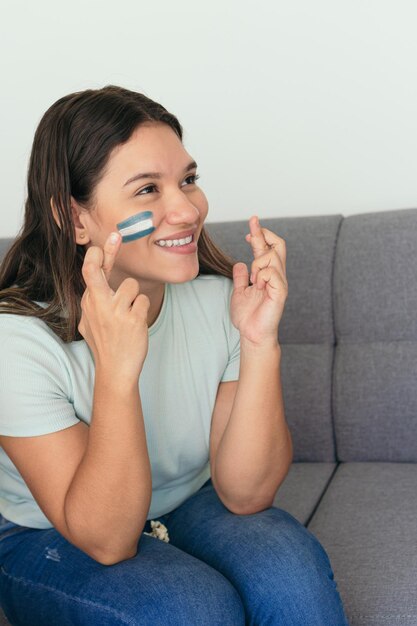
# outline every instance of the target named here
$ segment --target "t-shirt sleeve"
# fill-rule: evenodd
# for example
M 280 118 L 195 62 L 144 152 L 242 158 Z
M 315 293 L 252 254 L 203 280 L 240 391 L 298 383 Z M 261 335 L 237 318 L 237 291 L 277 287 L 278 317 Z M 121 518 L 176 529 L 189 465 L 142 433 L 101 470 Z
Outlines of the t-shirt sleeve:
M 71 398 L 71 388 L 68 371 L 65 364 L 65 354 L 59 339 L 51 336 L 43 322 L 28 317 L 0 314 L 0 340 L 2 348 L 0 363 L 0 434 L 10 436 L 34 436 L 55 432 L 76 424 L 80 421 L 76 416 Z
M 240 334 L 239 332 L 232 323 L 230 315 L 230 302 L 233 290 L 233 280 L 228 278 L 225 280 L 226 286 L 225 311 L 224 314 L 224 326 L 226 334 L 228 346 L 229 356 L 228 361 L 220 382 L 235 381 L 239 379 L 240 357 Z

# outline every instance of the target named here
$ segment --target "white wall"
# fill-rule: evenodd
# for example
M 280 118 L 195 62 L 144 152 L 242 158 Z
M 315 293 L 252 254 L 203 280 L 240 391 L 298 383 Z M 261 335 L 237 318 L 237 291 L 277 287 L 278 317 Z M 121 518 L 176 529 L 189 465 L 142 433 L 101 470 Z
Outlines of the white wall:
M 208 0 L 204 3 L 188 0 L 120 0 L 106 4 L 104 0 L 72 0 L 64 4 L 56 0 L 1 0 L 0 49 L 2 87 L 0 103 L 0 163 L 2 194 L 0 213 L 0 235 L 15 236 L 22 221 L 27 164 L 34 131 L 44 111 L 60 96 L 84 88 L 97 88 L 111 83 L 142 91 L 178 116 L 185 129 L 184 145 L 199 164 L 200 182 L 210 202 L 209 222 L 258 217 L 361 213 L 417 206 L 416 140 L 417 136 L 417 39 L 416 35 L 417 3 L 413 0 L 257 0 Z

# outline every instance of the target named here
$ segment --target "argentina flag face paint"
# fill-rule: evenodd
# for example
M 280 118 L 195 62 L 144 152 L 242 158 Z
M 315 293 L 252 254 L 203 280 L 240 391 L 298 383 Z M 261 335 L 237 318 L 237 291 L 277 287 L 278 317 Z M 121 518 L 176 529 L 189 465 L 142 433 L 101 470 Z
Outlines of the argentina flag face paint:
M 152 233 L 156 229 L 153 225 L 153 213 L 150 211 L 144 211 L 130 217 L 116 225 L 118 230 L 122 236 L 122 243 L 126 243 L 146 236 Z

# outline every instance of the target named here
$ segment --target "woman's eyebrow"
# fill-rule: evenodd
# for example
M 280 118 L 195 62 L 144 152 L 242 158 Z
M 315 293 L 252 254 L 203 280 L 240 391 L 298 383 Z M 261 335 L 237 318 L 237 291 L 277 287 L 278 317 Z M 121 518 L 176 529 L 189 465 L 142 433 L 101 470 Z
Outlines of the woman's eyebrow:
M 139 173 L 130 178 L 125 182 L 123 186 L 125 186 L 133 182 L 143 178 L 156 178 L 158 179 L 162 177 L 162 173 L 151 172 L 147 172 L 149 173 Z M 196 162 L 192 161 L 185 167 L 184 172 L 185 173 L 193 169 L 198 167 Z

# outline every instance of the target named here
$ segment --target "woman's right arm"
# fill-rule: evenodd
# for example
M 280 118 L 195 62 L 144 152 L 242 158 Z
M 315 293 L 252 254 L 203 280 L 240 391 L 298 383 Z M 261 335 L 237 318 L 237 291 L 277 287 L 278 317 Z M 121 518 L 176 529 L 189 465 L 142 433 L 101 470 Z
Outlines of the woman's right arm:
M 87 288 L 82 300 L 82 317 L 79 327 L 93 353 L 95 364 L 95 376 L 92 417 L 90 427 L 82 423 L 51 434 L 34 437 L 16 437 L 0 436 L 0 443 L 19 471 L 46 516 L 57 530 L 72 543 L 101 563 L 109 565 L 134 556 L 147 518 L 152 492 L 151 472 L 138 381 L 148 349 L 147 314 L 150 300 L 139 292 L 139 283 L 133 279 L 126 279 L 114 293 L 110 288 L 107 280 L 120 244 L 120 238 L 116 246 L 106 243 L 104 251 L 94 246 L 86 251 L 83 272 Z
M 67 491 L 64 503 L 65 522 L 73 542 L 103 564 L 111 564 L 134 556 L 137 551 L 137 543 L 145 525 L 152 493 L 151 470 L 149 461 L 141 402 L 137 383 L 130 385 L 116 377 L 113 372 L 102 369 L 96 369 L 94 392 L 93 412 L 84 454 Z

